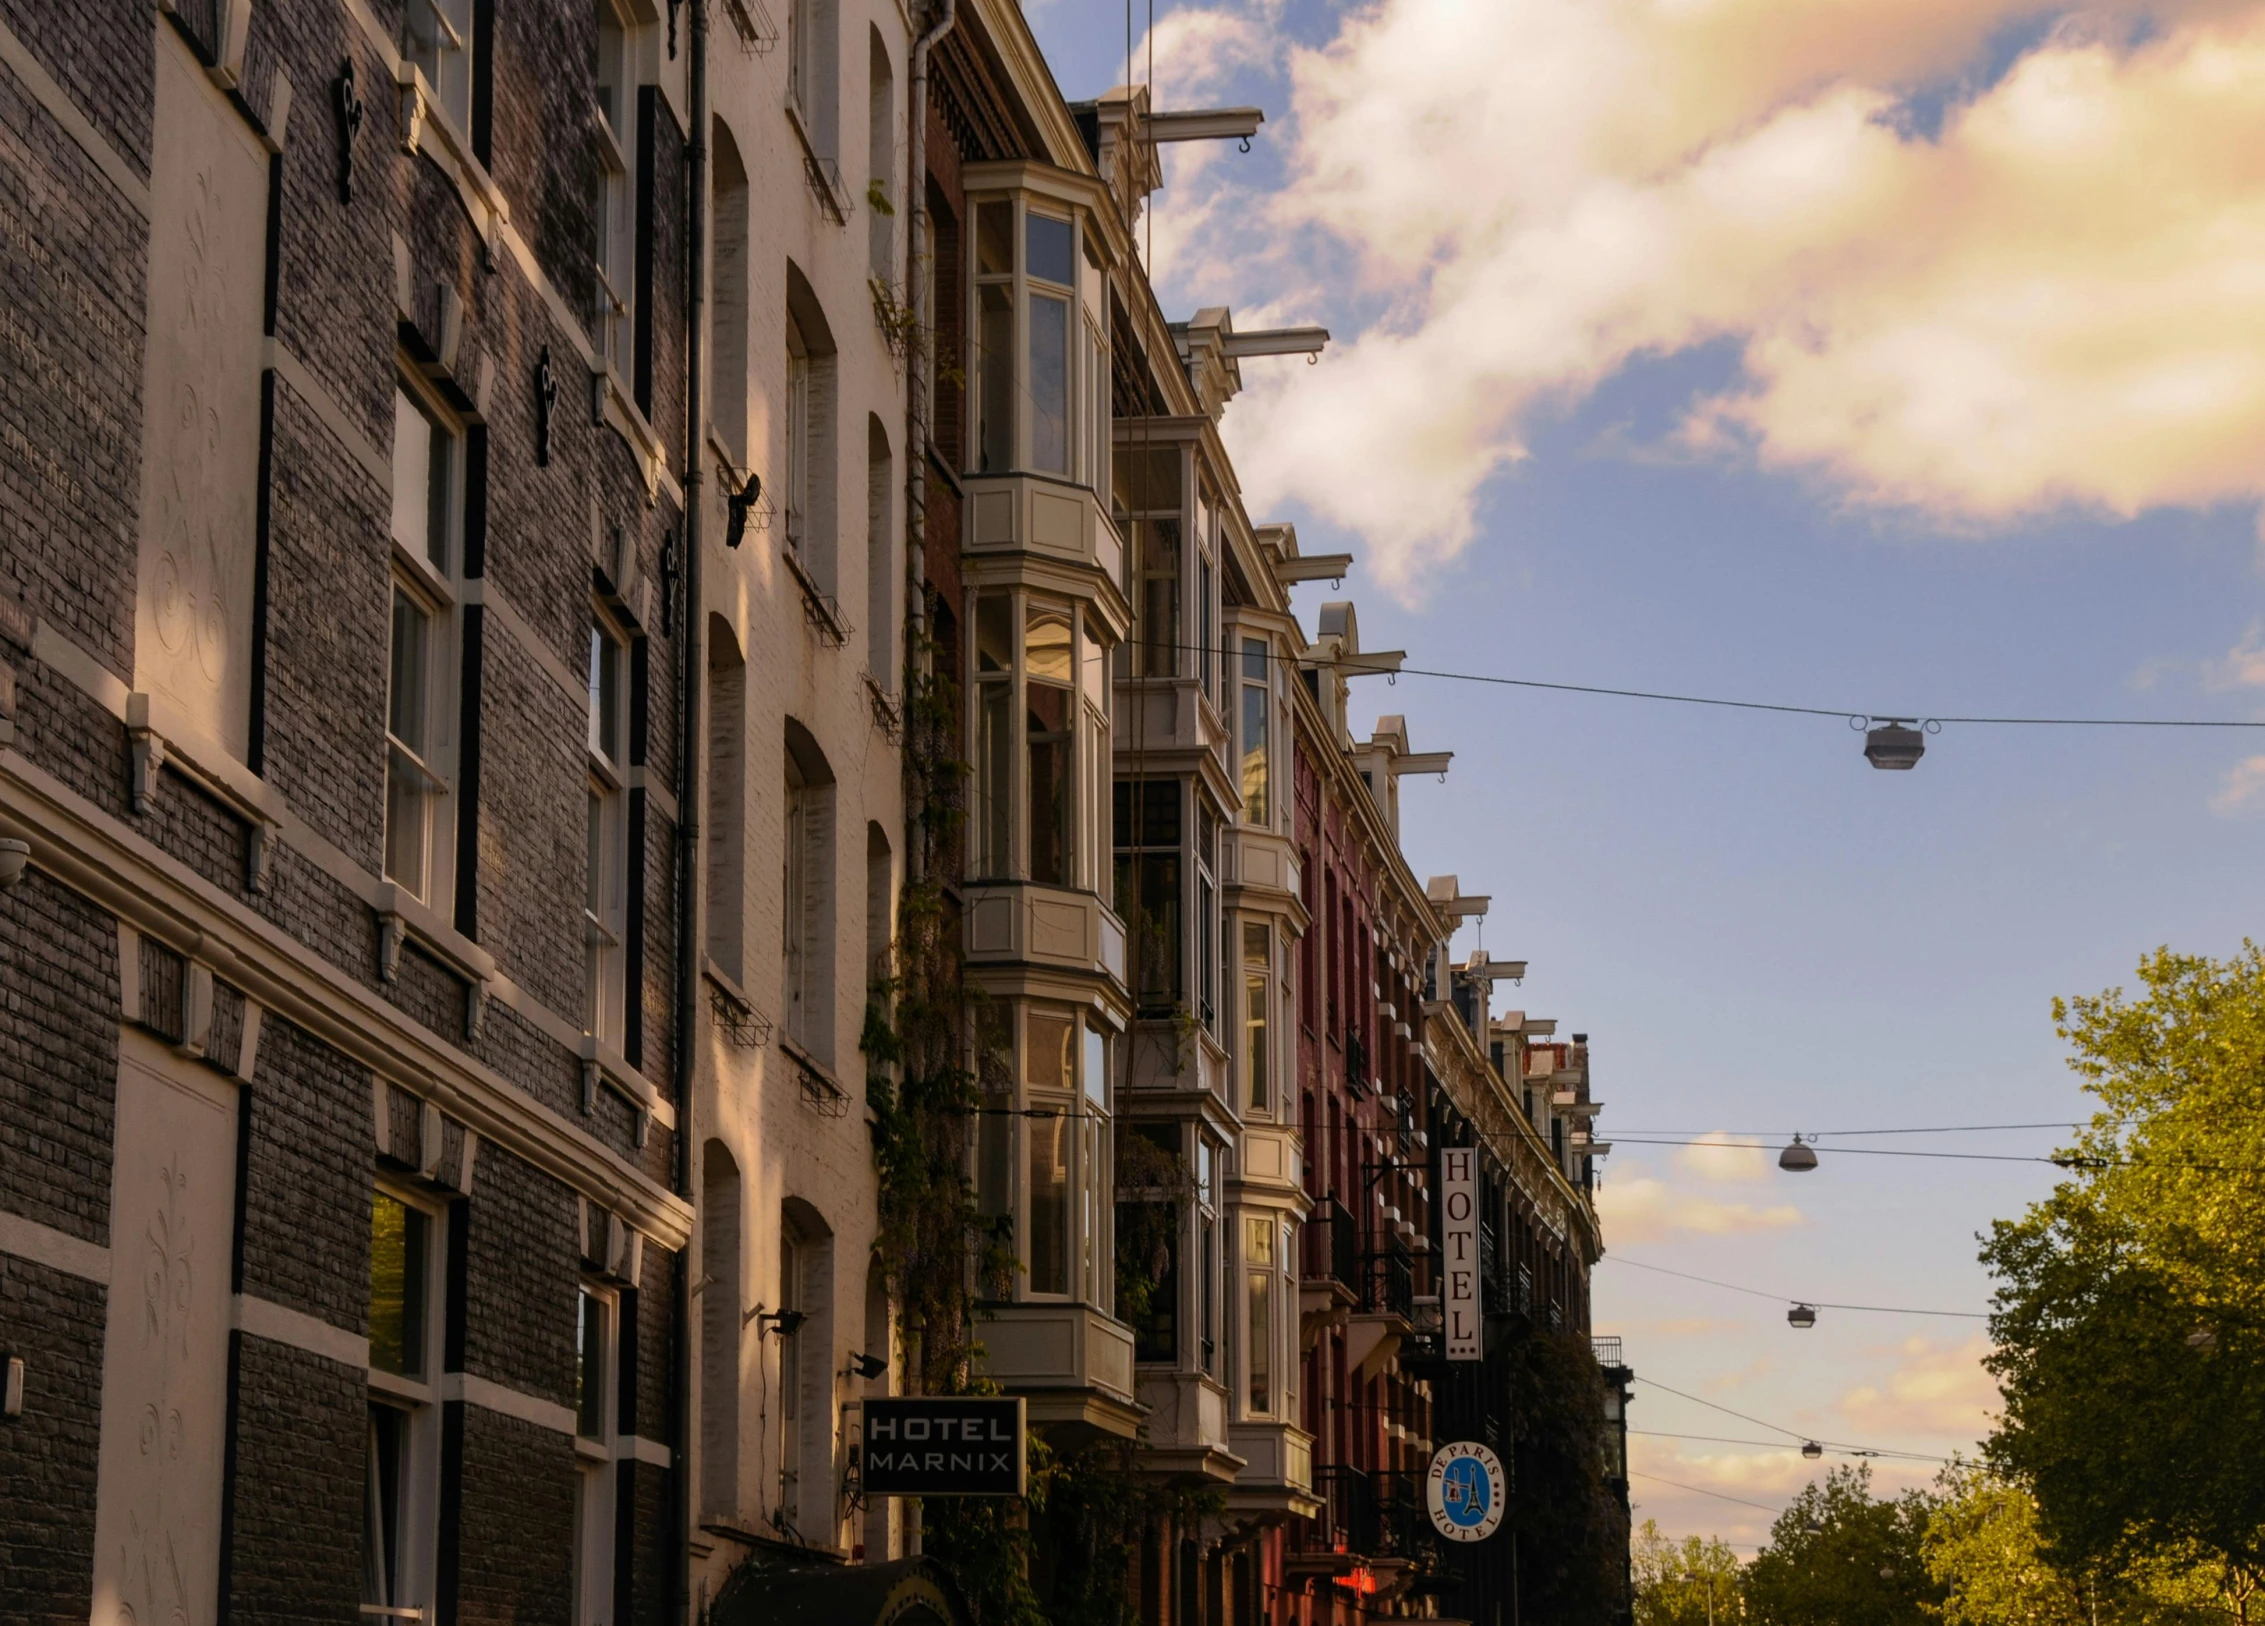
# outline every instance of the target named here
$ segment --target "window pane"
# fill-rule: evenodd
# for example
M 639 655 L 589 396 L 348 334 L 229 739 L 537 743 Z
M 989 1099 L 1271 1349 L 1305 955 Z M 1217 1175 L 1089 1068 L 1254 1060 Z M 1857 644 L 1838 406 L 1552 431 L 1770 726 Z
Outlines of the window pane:
M 1069 474 L 1068 378 L 1069 305 L 1066 300 L 1040 295 L 1033 297 L 1030 310 L 1030 392 L 1032 403 L 1032 467 L 1042 472 Z
M 619 763 L 620 757 L 620 739 L 621 645 L 601 627 L 592 627 L 588 679 L 590 712 L 589 747 L 609 762 Z
M 1073 1018 L 1031 1012 L 1025 1017 L 1025 1082 L 1030 1089 L 1047 1091 L 1068 1090 L 1074 1085 L 1073 1069 L 1075 1022 Z
M 1089 615 L 1084 626 L 1085 637 L 1081 650 L 1081 687 L 1085 700 L 1106 715 L 1109 701 L 1109 689 L 1107 667 L 1107 647 L 1098 621 Z
M 1272 1297 L 1273 1277 L 1270 1271 L 1252 1270 L 1248 1276 L 1249 1295 L 1248 1404 L 1250 1412 L 1264 1414 L 1272 1411 L 1271 1357 L 1272 1333 Z
M 1067 612 L 1032 605 L 1026 618 L 1025 655 L 1029 674 L 1034 679 L 1065 685 L 1072 683 L 1071 625 Z
M 1107 1197 L 1103 1179 L 1105 1126 L 1099 1118 L 1088 1115 L 1079 1119 L 1080 1167 L 1079 1296 L 1088 1303 L 1101 1304 L 1101 1272 L 1105 1257 L 1102 1245 L 1102 1216 Z
M 402 1463 L 408 1418 L 394 1406 L 372 1403 L 369 1408 L 368 1475 L 365 1500 L 363 1603 L 383 1608 L 395 1605 L 399 1557 Z
M 1013 392 L 1014 386 L 1014 339 L 1011 289 L 998 284 L 981 287 L 978 341 L 978 472 L 1006 472 L 1014 466 Z
M 393 462 L 391 535 L 407 550 L 418 557 L 429 557 L 429 531 L 431 507 L 432 459 L 436 439 L 431 422 L 406 392 L 397 387 Z M 413 0 L 410 8 L 412 21 L 420 6 Z
M 585 907 L 602 925 L 606 917 L 605 856 L 605 798 L 593 788 L 587 795 Z
M 1051 218 L 1034 212 L 1026 214 L 1026 268 L 1028 276 L 1070 287 L 1073 277 L 1073 251 L 1072 228 L 1069 221 Z
M 1132 860 L 1137 898 L 1120 898 L 1121 909 L 1137 934 L 1136 993 L 1145 1008 L 1169 1007 L 1181 997 L 1181 929 L 1180 860 L 1176 854 L 1145 853 Z
M 978 835 L 977 872 L 978 878 L 999 878 L 1006 874 L 1009 848 L 1011 752 L 1013 744 L 1011 722 L 1012 693 L 1010 684 L 996 681 L 978 685 L 977 756 Z
M 388 753 L 385 849 L 385 876 L 422 900 L 426 891 L 427 827 L 426 816 L 428 805 L 422 774 L 395 748 Z
M 428 1272 L 428 1216 L 381 1191 L 373 1193 L 371 1245 L 370 1363 L 381 1370 L 412 1377 L 423 1376 Z
M 1264 826 L 1270 823 L 1270 781 L 1268 744 L 1269 698 L 1267 689 L 1262 684 L 1245 684 L 1242 688 L 1242 750 L 1240 778 L 1245 820 L 1254 825 Z
M 986 202 L 977 206 L 977 272 L 979 276 L 1011 275 L 1013 267 L 1012 204 L 1005 202 Z
M 598 36 L 599 41 L 596 91 L 599 108 L 610 126 L 618 133 L 623 129 L 623 89 L 624 32 L 619 14 L 615 10 L 611 0 L 599 0 L 597 8 Z
M 977 600 L 976 631 L 977 672 L 1010 672 L 1013 661 L 1012 599 L 1006 593 L 982 594 Z
M 1179 634 L 1178 567 L 1181 528 L 1176 520 L 1156 519 L 1143 522 L 1139 528 L 1141 561 L 1140 627 L 1139 632 L 1141 655 L 1138 670 L 1144 676 L 1172 676 L 1177 670 Z
M 606 1351 L 605 1346 L 606 1304 L 586 1289 L 579 1294 L 579 1315 L 577 1380 L 577 1431 L 582 1437 L 601 1441 L 605 1436 Z
M 1083 1086 L 1086 1100 L 1096 1108 L 1106 1109 L 1108 1081 L 1108 1037 L 1089 1022 L 1084 1031 Z
M 427 612 L 397 585 L 393 600 L 388 727 L 394 738 L 421 756 L 428 750 L 430 617 Z
M 1026 683 L 1030 829 L 1029 880 L 1048 885 L 1069 884 L 1071 799 L 1070 790 L 1071 747 L 1069 730 L 1073 703 L 1070 689 L 1037 682 Z
M 1244 1054 L 1247 1104 L 1252 1110 L 1270 1110 L 1268 1065 L 1267 980 L 1262 972 L 1248 972 L 1244 982 Z
M 1012 1095 L 987 1093 L 984 1099 L 978 1150 L 978 1204 L 984 1214 L 998 1218 L 1012 1213 Z
M 1242 643 L 1242 676 L 1248 680 L 1263 682 L 1267 677 L 1267 654 L 1264 640 L 1246 639 Z
M 1068 1115 L 1068 1102 L 1044 1103 L 1055 1108 L 1055 1116 L 1026 1118 L 1029 1153 L 1029 1191 L 1030 1237 L 1028 1286 L 1032 1292 L 1060 1294 L 1068 1292 L 1068 1155 L 1072 1120 Z

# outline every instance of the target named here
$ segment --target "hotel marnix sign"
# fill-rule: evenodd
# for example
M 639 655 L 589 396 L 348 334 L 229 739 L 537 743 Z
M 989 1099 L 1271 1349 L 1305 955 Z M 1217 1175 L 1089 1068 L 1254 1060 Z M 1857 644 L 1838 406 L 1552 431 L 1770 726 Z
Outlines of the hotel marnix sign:
M 863 1490 L 868 1495 L 925 1496 L 1016 1496 L 1024 1493 L 1025 1443 L 1024 1401 L 1021 1397 L 921 1397 L 871 1398 L 863 1401 Z

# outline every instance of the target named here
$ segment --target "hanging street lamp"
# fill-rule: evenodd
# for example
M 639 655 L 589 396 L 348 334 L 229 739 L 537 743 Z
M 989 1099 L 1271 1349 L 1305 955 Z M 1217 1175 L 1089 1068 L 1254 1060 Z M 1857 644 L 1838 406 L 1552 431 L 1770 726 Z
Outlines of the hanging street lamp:
M 1817 1316 L 1814 1306 L 1804 1303 L 1797 1303 L 1788 1311 L 1787 1320 L 1793 1328 L 1803 1330 L 1811 1328 L 1816 1324 Z
M 1822 1445 L 1818 1441 L 1810 1440 L 1803 1443 L 1801 1453 L 1804 1459 L 1813 1461 L 1821 1458 L 1824 1453 Z
M 1864 756 L 1876 770 L 1907 770 L 1915 767 L 1924 753 L 1924 732 L 1916 719 L 1870 718 L 1859 720 L 1871 724 L 1866 734 Z
M 1807 1172 L 1815 1170 L 1819 1163 L 1814 1149 L 1797 1133 L 1790 1144 L 1782 1150 L 1778 1162 L 1780 1169 L 1789 1172 Z

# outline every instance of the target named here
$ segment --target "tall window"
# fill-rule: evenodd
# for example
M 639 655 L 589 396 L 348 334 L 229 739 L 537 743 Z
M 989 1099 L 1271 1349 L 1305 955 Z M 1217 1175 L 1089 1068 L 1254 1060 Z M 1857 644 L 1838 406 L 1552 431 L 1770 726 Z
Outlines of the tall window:
M 618 1417 L 614 1362 L 618 1341 L 616 1302 L 610 1295 L 585 1285 L 579 1290 L 577 1306 L 576 1448 L 577 1457 L 574 1616 L 577 1626 L 604 1626 L 612 1620 L 615 1510 L 615 1451 Z
M 787 720 L 785 824 L 782 858 L 782 951 L 787 1037 L 820 1062 L 831 1065 L 835 1048 L 834 951 L 837 910 L 834 774 L 812 736 L 798 721 Z
M 1248 1326 L 1246 1351 L 1248 1409 L 1252 1415 L 1268 1415 L 1274 1410 L 1276 1283 L 1275 1231 L 1272 1219 L 1262 1217 L 1245 1220 L 1245 1254 Z
M 1075 1133 L 1076 1018 L 1030 1011 L 1025 1014 L 1025 1137 L 1028 1156 L 1027 1207 L 1028 1211 L 1027 1288 L 1032 1294 L 1061 1295 L 1071 1292 L 1070 1245 L 1071 1218 L 1070 1185 Z
M 735 1522 L 739 1506 L 740 1393 L 745 1329 L 742 1319 L 742 1183 L 737 1162 L 719 1140 L 710 1139 L 703 1148 L 701 1176 L 701 1261 L 705 1282 L 699 1297 L 701 1327 L 700 1426 L 702 1477 L 700 1511 Z
M 1134 677 L 1169 677 L 1180 671 L 1180 582 L 1182 543 L 1182 453 L 1177 447 L 1126 450 L 1115 462 L 1115 480 L 1120 524 L 1126 529 L 1131 555 L 1137 628 L 1133 656 Z
M 887 432 L 877 416 L 869 416 L 867 478 L 867 673 L 884 693 L 895 694 L 904 633 L 896 608 L 901 567 L 894 512 L 895 483 L 893 458 Z
M 439 1496 L 439 1376 L 442 1324 L 440 1260 L 444 1253 L 442 1217 L 380 1187 L 372 1193 L 369 1310 L 370 1345 L 368 1472 L 365 1500 L 362 1615 L 366 1618 L 423 1621 L 433 1603 Z
M 901 284 L 902 267 L 896 263 L 895 110 L 892 62 L 878 27 L 870 30 L 868 92 L 868 197 L 870 273 L 894 288 Z
M 977 784 L 976 878 L 1004 878 L 1009 875 L 1012 816 L 1012 726 L 1014 647 L 1013 599 L 1006 593 L 985 593 L 977 598 L 974 647 L 975 681 L 974 687 Z
M 1143 1014 L 1168 1014 L 1183 996 L 1182 961 L 1182 786 L 1174 779 L 1118 782 L 1114 788 L 1117 911 L 1134 938 L 1135 995 Z
M 456 664 L 450 636 L 457 578 L 462 487 L 461 438 L 452 422 L 404 383 L 396 386 L 391 534 L 395 545 L 387 708 L 387 769 L 384 859 L 386 877 L 435 909 L 445 907 L 451 871 L 448 849 L 453 824 L 447 799 L 452 772 Z
M 422 72 L 440 106 L 460 132 L 470 133 L 473 60 L 473 0 L 406 0 L 399 43 L 402 56 Z
M 1101 623 L 1063 603 L 998 590 L 976 596 L 970 682 L 976 773 L 974 875 L 982 879 L 1018 878 L 1058 887 L 1096 887 L 1100 881 L 1099 794 L 1109 763 L 1106 650 Z M 1018 745 L 1012 726 L 1019 702 L 1022 723 Z
M 1270 679 L 1267 645 L 1263 640 L 1246 638 L 1241 641 L 1240 787 L 1244 804 L 1244 821 L 1263 828 L 1271 823 L 1271 782 L 1269 749 Z
M 973 342 L 971 471 L 994 474 L 1025 470 L 1077 481 L 1098 492 L 1109 489 L 1105 283 L 1096 246 L 1088 236 L 1081 247 L 1081 230 L 1068 205 L 1041 199 L 995 199 L 976 202 L 970 331 Z
M 1217 1034 L 1217 946 L 1220 928 L 1219 895 L 1217 886 L 1219 818 L 1204 795 L 1198 792 L 1197 897 L 1198 1013 L 1204 1027 Z
M 1243 968 L 1243 1051 L 1244 1099 L 1250 1111 L 1267 1112 L 1271 1110 L 1269 1030 L 1271 1013 L 1272 927 L 1265 919 L 1245 919 L 1242 924 Z
M 804 1370 L 808 1342 L 803 1330 L 806 1317 L 806 1250 L 800 1238 L 789 1224 L 781 1229 L 780 1254 L 778 1344 L 781 1439 L 779 1504 L 788 1521 L 799 1520 L 802 1511 L 803 1425 L 806 1397 L 803 1392 L 808 1376 Z
M 756 460 L 749 443 L 750 339 L 750 197 L 748 180 L 738 146 L 721 117 L 712 120 L 712 212 L 714 239 L 712 278 L 713 367 L 710 380 L 711 430 L 736 472 L 752 466 Z
M 1071 883 L 1073 810 L 1071 745 L 1076 706 L 1070 612 L 1032 602 L 1027 609 L 1025 627 L 1025 720 L 1029 797 L 1027 879 L 1042 884 L 1065 886 Z
M 745 911 L 747 907 L 745 819 L 746 801 L 746 667 L 729 621 L 712 613 L 708 625 L 707 656 L 709 678 L 705 842 L 707 955 L 729 978 L 744 982 Z
M 624 984 L 628 850 L 627 809 L 628 645 L 604 611 L 595 609 L 589 639 L 588 796 L 585 905 L 587 1030 L 604 1042 L 619 1046 L 624 1020 Z
M 813 423 L 812 358 L 799 324 L 790 317 L 787 326 L 786 398 L 784 420 L 785 439 L 782 490 L 787 545 L 800 553 L 809 535 L 811 492 L 810 484 Z
M 592 332 L 600 354 L 625 376 L 631 371 L 631 306 L 634 290 L 634 209 L 632 188 L 635 106 L 636 29 L 617 0 L 594 0 L 598 51 L 592 97 L 598 114 L 596 140 L 600 182 L 592 224 L 595 276 Z

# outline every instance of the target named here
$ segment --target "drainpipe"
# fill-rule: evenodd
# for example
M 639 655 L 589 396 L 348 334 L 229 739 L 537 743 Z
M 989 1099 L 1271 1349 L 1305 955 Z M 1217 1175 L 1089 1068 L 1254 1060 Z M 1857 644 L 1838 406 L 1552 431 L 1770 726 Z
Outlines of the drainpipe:
M 685 497 L 682 599 L 677 851 L 678 912 L 677 1003 L 674 1079 L 677 1114 L 674 1183 L 679 1196 L 692 1201 L 693 1098 L 699 1019 L 700 959 L 704 933 L 700 916 L 701 713 L 705 625 L 702 573 L 706 415 L 702 370 L 706 298 L 705 266 L 710 149 L 707 71 L 708 7 L 696 0 L 690 8 L 689 101 L 691 123 L 686 314 L 687 456 L 683 479 Z M 691 1360 L 693 1321 L 689 1245 L 673 1261 L 675 1344 L 671 1389 L 673 1477 L 678 1550 L 669 1618 L 689 1623 L 692 1615 L 691 1552 L 695 1496 L 689 1481 Z
M 906 261 L 914 331 L 907 349 L 908 381 L 907 467 L 908 471 L 907 637 L 903 688 L 908 713 L 915 664 L 926 636 L 924 569 L 927 465 L 930 450 L 927 372 L 919 347 L 930 342 L 935 317 L 930 307 L 930 280 L 923 272 L 920 252 L 930 224 L 926 199 L 925 142 L 928 111 L 928 70 L 932 48 L 955 23 L 957 0 L 933 0 L 928 26 L 914 43 L 910 66 L 908 194 L 910 227 Z M 917 834 L 922 809 L 909 805 L 906 812 L 907 881 L 924 880 L 925 856 Z

